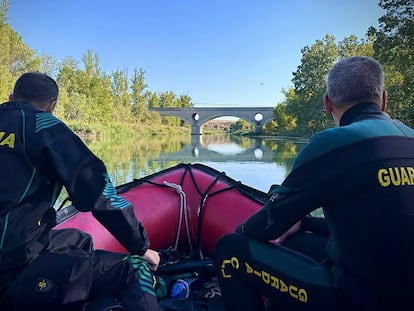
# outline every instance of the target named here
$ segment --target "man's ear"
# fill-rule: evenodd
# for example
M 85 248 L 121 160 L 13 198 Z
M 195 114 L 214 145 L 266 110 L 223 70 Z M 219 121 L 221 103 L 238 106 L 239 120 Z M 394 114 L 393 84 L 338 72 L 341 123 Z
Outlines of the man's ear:
M 325 109 L 325 113 L 330 116 L 332 114 L 333 110 L 333 106 L 327 94 L 326 94 L 323 96 L 323 100 Z
M 382 96 L 382 100 L 381 104 L 380 108 L 381 106 L 381 111 L 386 111 L 387 105 L 387 93 L 384 89 Z
M 57 101 L 55 100 L 51 100 L 53 101 L 48 102 L 45 107 L 44 111 L 47 112 L 51 113 L 52 114 L 55 108 Z

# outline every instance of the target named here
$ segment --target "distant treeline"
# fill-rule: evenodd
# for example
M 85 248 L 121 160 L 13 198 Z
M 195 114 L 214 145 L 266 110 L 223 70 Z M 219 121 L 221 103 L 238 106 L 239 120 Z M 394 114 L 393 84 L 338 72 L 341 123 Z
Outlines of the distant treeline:
M 103 126 L 111 126 L 115 124 L 145 124 L 155 128 L 166 125 L 173 127 L 183 126 L 183 122 L 174 117 L 162 117 L 157 113 L 149 110 L 154 107 L 193 107 L 192 98 L 188 95 L 178 95 L 171 91 L 157 93 L 151 91 L 145 81 L 145 71 L 139 68 L 133 70 L 132 78 L 123 70 L 106 73 L 100 67 L 98 55 L 91 50 L 87 50 L 81 60 L 82 67 L 73 57 L 59 61 L 52 55 L 37 55 L 8 24 L 8 16 L 9 0 L 2 0 L 0 4 L 0 44 L 1 48 L 0 61 L 0 102 L 6 102 L 16 79 L 23 73 L 29 71 L 40 71 L 48 74 L 56 79 L 60 88 L 59 103 L 55 114 L 64 121 L 87 125 L 96 124 Z M 324 38 L 316 40 L 314 44 L 303 48 L 301 62 L 293 74 L 291 88 L 282 90 L 285 98 L 281 103 L 275 103 L 274 120 L 265 126 L 266 134 L 289 134 L 306 136 L 332 125 L 330 120 L 323 113 L 322 97 L 325 91 L 325 77 L 329 69 L 338 59 L 353 55 L 364 55 L 376 58 L 383 64 L 386 77 L 386 86 L 389 96 L 388 113 L 414 127 L 414 11 L 411 0 L 381 0 L 378 5 L 386 11 L 385 15 L 380 18 L 378 29 L 370 26 L 364 39 L 351 35 L 338 42 L 332 35 L 327 34 Z M 234 132 L 250 131 L 251 127 L 246 121 L 240 120 L 229 129 Z

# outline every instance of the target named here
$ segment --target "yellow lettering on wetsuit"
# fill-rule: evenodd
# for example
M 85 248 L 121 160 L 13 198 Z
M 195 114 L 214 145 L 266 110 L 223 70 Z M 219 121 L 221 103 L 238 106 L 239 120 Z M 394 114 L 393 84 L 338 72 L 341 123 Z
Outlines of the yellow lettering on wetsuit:
M 223 260 L 221 266 L 221 271 L 223 278 L 230 278 L 232 277 L 231 273 L 226 272 L 226 268 L 229 266 L 233 269 L 237 270 L 238 269 L 240 265 L 238 259 L 235 257 L 231 257 L 233 258 Z
M 248 274 L 254 275 L 258 277 L 266 284 L 278 290 L 283 293 L 287 293 L 291 297 L 299 301 L 306 303 L 308 300 L 308 295 L 306 290 L 302 288 L 298 288 L 297 286 L 293 285 L 289 285 L 281 279 L 263 270 L 259 271 L 254 269 L 250 264 L 246 262 L 245 265 L 247 275 Z
M 7 135 L 6 134 L 5 132 L 0 132 L 0 147 L 3 146 L 7 146 L 10 148 L 14 148 L 15 140 L 15 133 L 11 133 Z
M 393 185 L 393 186 L 397 186 L 414 185 L 414 167 L 408 166 L 410 167 L 398 167 L 380 168 L 377 173 L 377 177 L 379 182 L 381 186 L 386 187 Z

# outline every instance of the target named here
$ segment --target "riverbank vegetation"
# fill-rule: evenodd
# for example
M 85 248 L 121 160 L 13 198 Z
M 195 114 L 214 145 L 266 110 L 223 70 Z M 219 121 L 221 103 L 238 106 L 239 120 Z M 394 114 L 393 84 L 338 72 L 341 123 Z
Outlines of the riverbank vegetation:
M 57 60 L 51 55 L 37 55 L 8 24 L 8 14 L 9 0 L 2 0 L 0 4 L 0 43 L 2 50 L 0 57 L 0 102 L 6 101 L 16 79 L 23 73 L 29 71 L 42 71 L 56 79 L 60 87 L 59 103 L 55 114 L 78 133 L 88 135 L 165 135 L 189 132 L 189 125 L 174 117 L 162 117 L 150 109 L 161 107 L 193 107 L 192 98 L 186 94 L 176 94 L 171 91 L 153 92 L 146 83 L 144 70 L 140 68 L 134 69 L 130 77 L 126 71 L 120 70 L 109 73 L 104 72 L 100 65 L 98 55 L 91 50 L 86 51 L 80 62 L 72 58 Z M 389 98 L 388 113 L 414 127 L 414 32 L 414 11 L 411 0 L 380 0 L 378 5 L 385 10 L 385 15 L 380 18 L 378 28 L 372 27 L 367 30 L 365 38 L 361 39 L 351 35 L 339 41 L 328 33 L 324 38 L 316 40 L 314 44 L 303 47 L 301 60 L 291 80 L 293 86 L 283 91 L 284 99 L 281 103 L 275 103 L 274 120 L 265 125 L 264 135 L 283 135 L 308 136 L 322 129 L 332 126 L 331 120 L 324 113 L 321 98 L 325 91 L 325 77 L 329 69 L 337 60 L 346 56 L 363 55 L 374 57 L 383 64 Z M 251 133 L 254 127 L 244 120 L 240 120 L 229 126 L 229 133 Z

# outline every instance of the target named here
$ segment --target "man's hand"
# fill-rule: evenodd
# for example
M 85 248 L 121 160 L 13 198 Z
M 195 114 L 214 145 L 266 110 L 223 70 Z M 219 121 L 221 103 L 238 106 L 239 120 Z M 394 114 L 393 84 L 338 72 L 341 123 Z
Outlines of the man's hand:
M 283 242 L 286 238 L 295 233 L 299 231 L 301 227 L 301 221 L 299 221 L 296 223 L 289 229 L 283 234 L 279 237 L 277 239 L 273 240 L 274 243 L 279 244 Z
M 149 267 L 152 271 L 156 271 L 158 267 L 160 260 L 159 252 L 149 249 L 144 253 L 143 257 L 147 262 Z

